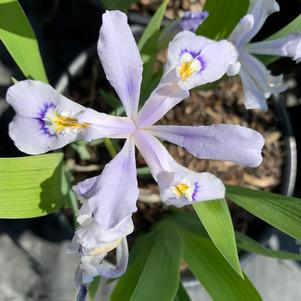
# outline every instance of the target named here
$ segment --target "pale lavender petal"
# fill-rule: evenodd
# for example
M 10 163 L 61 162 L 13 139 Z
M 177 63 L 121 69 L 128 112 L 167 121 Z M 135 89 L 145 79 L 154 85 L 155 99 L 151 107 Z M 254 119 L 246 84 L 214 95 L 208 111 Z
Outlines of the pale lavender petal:
M 17 114 L 11 123 L 9 129 L 9 134 L 12 139 L 20 150 L 29 154 L 39 154 L 63 147 L 67 144 L 80 139 L 90 140 L 93 130 L 90 123 L 80 123 L 78 119 L 81 114 L 85 111 L 84 107 L 70 100 L 56 92 L 52 87 L 42 82 L 30 80 L 25 80 L 18 83 L 8 89 L 6 98 L 7 102 L 11 104 Z
M 160 189 L 160 194 L 162 199 L 166 204 L 180 207 L 191 204 L 194 202 L 212 200 L 224 197 L 225 189 L 221 181 L 213 175 L 209 173 L 199 173 L 193 172 L 177 163 L 171 156 L 163 145 L 148 131 L 141 131 L 134 134 L 134 140 L 136 145 L 149 167 L 155 180 L 157 181 Z M 184 184 L 177 189 L 176 185 L 179 185 Z M 178 193 L 179 191 L 184 193 Z
M 127 140 L 122 150 L 115 156 L 113 160 L 106 165 L 102 173 L 94 181 L 93 187 L 90 186 L 91 183 L 87 183 L 90 187 L 83 196 L 87 196 L 90 209 L 99 225 L 105 230 L 113 228 L 121 222 L 125 218 L 129 216 L 138 209 L 136 207 L 136 202 L 138 198 L 138 187 L 136 175 L 135 150 L 134 144 L 129 140 Z M 93 194 L 88 193 L 89 190 L 93 190 Z
M 251 78 L 248 74 L 248 73 L 241 69 L 240 73 L 240 77 L 242 82 L 244 98 L 244 102 L 247 109 L 258 109 L 262 111 L 267 111 L 268 108 L 266 98 L 264 91 L 259 88 L 253 78 Z
M 267 98 L 273 93 L 278 93 L 284 91 L 288 87 L 283 83 L 282 79 L 282 75 L 278 76 L 272 76 L 270 71 L 265 67 L 265 65 L 252 55 L 251 55 L 246 52 L 241 52 L 239 59 L 241 63 L 241 70 L 243 70 L 255 81 L 257 86 L 263 91 Z
M 210 173 L 206 172 L 199 173 L 190 171 L 188 172 L 183 172 L 174 172 L 173 173 L 165 172 L 160 173 L 158 177 L 158 181 L 160 189 L 160 196 L 163 201 L 168 205 L 172 205 L 178 207 L 182 207 L 188 205 L 198 202 L 215 200 L 224 198 L 225 194 L 225 188 L 222 182 L 217 177 Z
M 186 88 L 179 84 L 174 83 L 174 79 L 177 80 L 176 77 L 175 70 L 172 70 L 170 73 L 166 74 L 158 85 L 152 93 L 138 114 L 136 119 L 136 123 L 137 127 L 142 128 L 149 126 L 153 124 L 163 117 L 166 113 L 176 105 L 189 96 L 189 92 Z
M 248 43 L 258 32 L 261 28 L 265 22 L 268 16 L 273 13 L 279 11 L 279 7 L 278 3 L 274 0 L 250 0 L 249 9 L 247 15 L 243 17 L 230 36 L 229 40 L 234 43 L 235 46 L 240 47 Z
M 9 136 L 14 142 L 17 148 L 23 152 L 32 155 L 45 153 L 51 150 L 58 149 L 74 141 L 78 140 L 77 133 L 72 133 L 72 132 L 67 135 L 51 135 L 46 132 L 38 119 L 25 117 L 20 115 L 16 115 L 12 121 L 9 126 Z
M 198 36 L 191 32 L 187 31 L 180 32 L 169 45 L 167 63 L 165 67 L 165 74 L 170 73 L 171 70 L 176 70 L 178 80 L 180 79 L 183 85 L 187 86 L 187 89 L 191 89 L 197 86 L 213 82 L 221 78 L 227 71 L 230 65 L 237 61 L 238 54 L 233 44 L 225 40 L 217 41 L 211 40 L 204 37 Z
M 46 105 L 50 106 L 54 106 L 58 107 L 61 111 L 69 113 L 71 115 L 75 115 L 86 108 L 72 101 L 60 94 L 54 89 L 49 85 L 39 81 L 31 80 L 24 80 L 17 83 L 9 88 L 6 95 L 6 101 L 13 107 L 17 114 L 24 116 L 31 117 L 36 117 L 40 115 L 46 107 Z
M 133 122 L 130 118 L 126 117 L 119 117 L 97 112 L 97 111 L 91 109 L 87 109 L 78 117 L 79 123 L 89 123 L 90 125 L 87 132 L 85 136 L 85 140 L 89 140 L 98 139 L 106 137 L 111 138 L 126 138 L 136 130 L 135 126 Z
M 120 277 L 126 270 L 128 262 L 128 247 L 126 238 L 123 238 L 119 244 L 116 249 L 116 264 L 114 265 L 110 263 L 104 259 L 107 254 L 87 255 L 81 257 L 81 261 L 79 266 L 76 272 L 75 280 L 77 287 L 82 287 L 88 284 L 93 281 L 94 277 L 99 276 L 110 279 Z
M 134 135 L 134 141 L 138 149 L 142 155 L 144 159 L 150 168 L 152 174 L 155 180 L 157 180 L 159 174 L 164 171 L 168 172 L 172 172 L 176 169 L 180 168 L 178 163 L 173 159 L 161 142 L 152 135 L 150 131 L 137 131 Z M 185 171 L 185 167 L 182 167 Z
M 101 61 L 108 80 L 114 88 L 122 102 L 126 112 L 129 117 L 133 117 L 137 112 L 142 76 L 142 63 L 139 52 L 127 21 L 127 16 L 123 13 L 119 11 L 106 11 L 102 18 L 103 22 L 100 32 L 97 49 Z
M 207 11 L 199 12 L 194 12 L 186 11 L 183 16 L 180 20 L 180 25 L 182 29 L 183 30 L 187 30 L 193 32 L 195 32 L 198 28 L 205 20 L 208 16 L 208 12 Z
M 240 164 L 252 167 L 258 166 L 262 161 L 261 151 L 264 144 L 264 138 L 259 132 L 238 125 L 216 124 L 217 125 L 205 126 L 154 126 L 150 128 L 151 132 L 156 136 L 182 147 L 195 156 L 201 159 L 223 160 L 230 161 Z
M 277 39 L 273 40 L 252 43 L 246 46 L 246 49 L 250 52 L 254 54 L 272 55 L 279 56 L 290 57 L 298 63 L 301 61 L 301 32 L 290 34 L 282 38 Z

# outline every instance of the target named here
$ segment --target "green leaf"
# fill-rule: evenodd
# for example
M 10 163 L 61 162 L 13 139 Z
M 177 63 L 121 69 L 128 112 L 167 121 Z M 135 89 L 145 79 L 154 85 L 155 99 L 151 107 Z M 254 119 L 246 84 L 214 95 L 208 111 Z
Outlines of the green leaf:
M 130 6 L 138 1 L 139 0 L 104 0 L 100 0 L 101 4 L 103 5 L 105 9 L 112 10 L 118 9 L 119 10 L 127 11 L 130 7 Z
M 179 284 L 177 293 L 176 297 L 174 301 L 191 301 L 191 300 L 181 281 L 179 281 Z
M 301 260 L 301 254 L 297 253 L 294 253 L 281 250 L 273 250 L 264 246 L 251 238 L 241 233 L 236 232 L 237 243 L 238 247 L 243 250 L 250 252 L 255 253 L 262 255 L 276 258 L 280 259 Z
M 102 279 L 98 276 L 97 278 L 96 276 L 90 284 L 88 290 L 88 295 L 89 301 L 95 301 L 95 298 L 99 288 L 101 280 Z
M 291 22 L 283 28 L 267 38 L 266 40 L 272 40 L 281 38 L 288 35 L 292 33 L 299 32 L 301 31 L 301 14 L 297 17 Z M 275 61 L 281 57 L 273 56 L 259 55 L 261 56 L 257 56 L 266 64 L 269 64 Z
M 48 82 L 41 57 L 37 41 L 36 40 L 35 35 L 27 18 L 22 8 L 17 0 L 0 0 L 0 38 L 20 69 L 26 77 Z
M 77 141 L 71 144 L 71 146 L 78 154 L 81 160 L 91 160 L 91 155 L 87 147 L 88 143 L 86 141 L 80 140 L 81 141 Z
M 164 0 L 163 2 L 154 15 L 151 19 L 149 23 L 139 41 L 138 46 L 138 47 L 140 51 L 141 52 L 146 44 L 150 39 L 156 35 L 158 35 L 159 30 L 160 30 L 162 20 L 164 16 L 169 0 Z M 150 47 L 149 44 L 148 47 Z
M 162 224 L 149 234 L 139 238 L 131 252 L 128 270 L 118 283 L 111 296 L 111 301 L 142 301 L 148 301 L 156 300 L 173 301 L 177 291 L 179 279 L 179 269 L 182 252 L 182 246 L 181 241 L 178 235 L 167 227 L 167 223 Z
M 63 168 L 63 153 L 54 153 L 43 155 L 22 157 L 16 158 L 0 158 L 0 218 L 28 218 L 42 216 L 60 209 L 67 197 L 68 187 Z
M 204 9 L 210 13 L 208 17 L 199 27 L 196 32 L 198 35 L 202 35 L 217 40 L 225 38 L 229 36 L 240 20 L 246 13 L 248 9 L 249 5 L 249 0 L 226 0 L 228 1 L 220 0 L 207 0 Z
M 182 243 L 179 236 L 174 231 L 170 231 L 168 227 L 161 227 L 156 234 L 156 238 L 153 246 L 149 254 L 144 267 L 132 296 L 131 296 L 130 301 L 151 301 L 156 300 L 173 301 L 177 291 L 180 271 L 179 270 L 182 253 Z
M 224 301 L 228 300 L 235 301 L 262 301 L 260 296 L 245 274 L 243 279 L 235 272 L 209 239 L 203 237 L 182 229 L 181 230 L 184 248 L 184 259 L 195 276 L 203 285 L 214 301 Z
M 211 239 L 217 248 L 233 268 L 242 278 L 243 276 L 238 256 L 235 237 L 232 221 L 228 207 L 227 202 L 223 199 L 219 200 L 204 202 L 198 202 L 193 204 L 193 208 L 194 208 L 202 223 Z
M 102 97 L 111 108 L 111 109 L 115 110 L 121 107 L 121 103 L 119 99 L 115 96 L 110 93 L 103 90 L 100 90 L 100 93 Z
M 154 243 L 154 236 L 149 234 L 145 235 L 139 237 L 132 248 L 130 253 L 129 264 L 126 273 L 121 277 L 112 293 L 111 298 L 110 296 L 110 301 L 121 301 L 119 300 L 127 301 L 129 300 L 136 286 L 144 267 L 145 263 Z
M 229 199 L 246 210 L 282 231 L 295 238 L 301 240 L 301 199 L 290 197 L 268 192 L 261 191 L 257 191 L 250 189 L 228 185 L 226 194 Z

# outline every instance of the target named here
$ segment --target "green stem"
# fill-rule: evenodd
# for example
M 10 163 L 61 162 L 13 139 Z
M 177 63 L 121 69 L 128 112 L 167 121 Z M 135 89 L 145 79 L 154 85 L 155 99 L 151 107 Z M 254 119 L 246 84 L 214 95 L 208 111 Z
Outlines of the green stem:
M 115 155 L 117 154 L 117 151 L 111 140 L 112 139 L 106 138 L 104 138 L 104 144 L 112 158 L 116 156 Z

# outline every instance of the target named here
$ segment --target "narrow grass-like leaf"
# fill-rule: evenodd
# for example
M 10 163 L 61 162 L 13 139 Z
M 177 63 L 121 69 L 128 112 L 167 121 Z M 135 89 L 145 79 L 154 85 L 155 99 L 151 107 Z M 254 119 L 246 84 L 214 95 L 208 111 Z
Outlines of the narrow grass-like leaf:
M 246 210 L 282 231 L 295 238 L 301 240 L 301 199 L 290 197 L 268 192 L 260 191 L 256 191 L 251 189 L 227 185 L 227 197 L 232 201 Z
M 28 218 L 46 215 L 61 208 L 67 197 L 68 188 L 67 183 L 63 169 L 63 153 L 53 153 L 44 155 L 13 158 L 0 158 L 0 218 Z
M 0 38 L 18 66 L 26 77 L 47 82 L 47 77 L 44 68 L 39 49 L 34 33 L 28 20 L 22 8 L 17 0 L 0 0 Z
M 208 234 L 213 242 L 217 248 L 226 259 L 236 272 L 242 277 L 243 277 L 238 256 L 235 237 L 233 225 L 228 206 L 225 200 L 221 199 L 222 200 L 217 200 L 205 202 L 200 202 L 193 204 L 193 207 L 200 219 Z
M 221 0 L 207 0 L 204 9 L 209 12 L 209 16 L 199 27 L 196 32 L 198 35 L 202 35 L 217 40 L 228 37 L 240 20 L 246 13 L 248 9 L 249 4 L 249 0 L 229 0 L 225 1 Z
M 175 299 L 173 300 L 176 301 L 191 301 L 191 300 L 181 281 L 179 283 L 177 294 Z
M 288 35 L 292 33 L 299 32 L 301 31 L 301 14 L 297 17 L 287 25 L 280 30 L 275 33 L 267 38 L 266 40 L 272 40 L 281 38 Z M 261 56 L 257 56 L 266 64 L 269 64 L 275 61 L 281 57 L 273 56 L 259 55 Z
M 172 231 L 167 227 L 162 226 L 157 230 L 155 242 L 149 254 L 143 270 L 132 296 L 131 296 L 130 301 L 151 301 L 156 300 L 173 301 L 177 291 L 180 271 L 179 270 L 182 253 L 182 243 L 179 236 L 175 231 Z
M 262 301 L 262 299 L 245 274 L 243 279 L 235 272 L 209 239 L 203 237 L 182 229 L 181 231 L 184 248 L 184 259 L 195 276 L 203 285 L 214 301 L 224 301 L 228 300 L 235 301 Z
M 164 16 L 169 0 L 164 0 L 163 2 L 154 15 L 151 19 L 144 32 L 139 41 L 138 46 L 139 50 L 142 51 L 147 42 L 155 35 L 157 34 L 160 29 L 162 20 Z
M 294 253 L 282 250 L 273 250 L 264 246 L 251 238 L 241 233 L 236 232 L 236 235 L 238 248 L 239 248 L 248 252 L 256 253 L 265 256 L 272 257 L 280 259 L 299 260 L 301 260 L 301 254 L 299 253 Z

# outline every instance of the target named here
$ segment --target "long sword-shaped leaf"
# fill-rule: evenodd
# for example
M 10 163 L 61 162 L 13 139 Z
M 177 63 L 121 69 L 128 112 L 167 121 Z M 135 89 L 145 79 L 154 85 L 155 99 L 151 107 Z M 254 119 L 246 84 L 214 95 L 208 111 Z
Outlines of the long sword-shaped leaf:
M 251 189 L 227 185 L 227 197 L 232 201 L 246 210 L 282 231 L 295 238 L 301 240 L 301 199 L 290 197 L 268 192 L 260 191 L 256 191 Z
M 207 0 L 204 9 L 209 12 L 209 16 L 200 26 L 197 30 L 197 35 L 203 35 L 210 38 L 215 39 L 220 39 L 228 37 L 240 20 L 246 13 L 248 9 L 249 4 L 249 0 Z
M 301 260 L 301 254 L 280 250 L 273 250 L 264 246 L 251 238 L 241 233 L 236 232 L 237 243 L 238 247 L 243 250 L 250 252 L 259 254 L 265 256 L 272 257 L 280 259 L 299 260 Z
M 34 33 L 28 20 L 22 8 L 17 0 L 0 0 L 0 38 L 18 66 L 26 77 L 48 82 L 44 68 L 39 49 Z
M 182 253 L 182 243 L 179 236 L 175 233 L 169 231 L 163 227 L 161 227 L 156 236 L 156 240 L 150 252 L 141 275 L 132 296 L 131 296 L 130 301 L 151 301 L 156 300 L 173 301 L 177 292 L 180 272 L 179 270 Z
M 63 169 L 63 153 L 54 153 L 52 154 L 14 158 L 0 158 L 0 218 L 26 218 L 42 216 L 61 208 L 66 198 L 68 189 Z
M 194 204 L 193 206 L 208 234 L 217 248 L 226 259 L 236 272 L 242 277 L 243 277 L 239 261 L 236 244 L 235 236 L 232 221 L 228 207 L 227 202 L 224 199 L 220 200 L 205 202 L 199 202 Z
M 214 301 L 224 301 L 228 300 L 235 301 L 262 301 L 262 299 L 245 274 L 243 280 L 229 265 L 223 256 L 222 256 L 209 239 L 203 237 L 187 231 L 181 231 L 183 239 L 184 251 L 184 258 L 192 272 L 203 285 Z
M 161 26 L 161 23 L 165 13 L 167 5 L 169 1 L 170 0 L 164 0 L 163 2 L 154 15 L 150 21 L 144 32 L 139 41 L 138 46 L 140 51 L 144 49 L 143 48 L 146 44 L 159 30 Z

